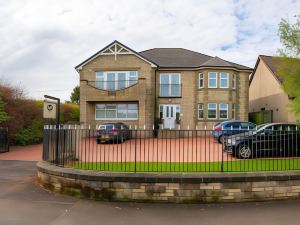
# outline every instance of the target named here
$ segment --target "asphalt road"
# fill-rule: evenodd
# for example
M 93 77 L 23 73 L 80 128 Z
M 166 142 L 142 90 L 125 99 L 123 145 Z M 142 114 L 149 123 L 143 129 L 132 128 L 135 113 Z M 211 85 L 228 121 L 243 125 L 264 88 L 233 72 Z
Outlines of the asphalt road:
M 290 201 L 283 201 L 260 203 L 213 204 L 149 204 L 129 203 L 107 202 L 99 202 L 74 198 L 51 193 L 39 187 L 35 182 L 35 177 L 36 171 L 35 166 L 36 162 L 24 161 L 6 161 L 0 160 L 0 225 L 41 225 L 45 224 L 58 225 L 74 225 L 78 224 L 83 225 L 92 225 L 96 224 L 111 225 L 148 225 L 152 224 L 192 225 L 196 224 L 207 225 L 216 225 L 220 224 L 225 225 L 296 225 L 300 225 L 300 200 Z

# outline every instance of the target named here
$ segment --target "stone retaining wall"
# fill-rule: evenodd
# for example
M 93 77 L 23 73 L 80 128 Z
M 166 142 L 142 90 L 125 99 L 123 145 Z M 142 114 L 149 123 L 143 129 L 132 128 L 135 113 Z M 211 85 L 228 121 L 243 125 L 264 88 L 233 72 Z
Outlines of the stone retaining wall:
M 44 162 L 37 163 L 38 171 L 38 180 L 40 184 L 46 188 L 56 192 L 81 197 L 99 200 L 124 201 L 149 202 L 199 203 L 202 202 L 230 202 L 253 201 L 260 201 L 282 199 L 299 198 L 300 190 L 300 172 L 279 172 L 257 173 L 188 174 L 148 174 L 121 173 L 99 172 L 57 167 Z

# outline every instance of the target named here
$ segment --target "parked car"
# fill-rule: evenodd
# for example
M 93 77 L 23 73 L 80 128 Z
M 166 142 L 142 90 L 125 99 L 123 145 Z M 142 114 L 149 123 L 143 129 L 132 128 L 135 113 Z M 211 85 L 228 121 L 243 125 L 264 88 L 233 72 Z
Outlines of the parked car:
M 111 141 L 119 143 L 123 143 L 126 140 L 131 138 L 131 131 L 127 125 L 123 123 L 119 122 L 107 122 L 109 123 L 104 123 L 99 126 L 96 132 L 96 140 L 98 144 L 101 143 L 109 142 Z
M 212 134 L 219 142 L 220 143 L 224 143 L 225 139 L 225 137 L 236 134 L 238 134 L 246 132 L 250 130 L 255 130 L 256 128 L 256 124 L 250 122 L 244 121 L 232 120 L 228 120 L 230 121 L 226 121 L 216 124 L 212 133 Z
M 272 157 L 279 156 L 283 157 L 290 156 L 298 156 L 300 152 L 300 129 L 297 124 L 281 123 L 273 123 L 267 124 L 260 125 L 256 131 L 250 131 L 242 134 L 238 134 L 230 136 L 226 139 L 224 146 L 227 152 L 232 153 L 232 155 L 243 159 L 259 157 L 259 156 L 266 157 Z

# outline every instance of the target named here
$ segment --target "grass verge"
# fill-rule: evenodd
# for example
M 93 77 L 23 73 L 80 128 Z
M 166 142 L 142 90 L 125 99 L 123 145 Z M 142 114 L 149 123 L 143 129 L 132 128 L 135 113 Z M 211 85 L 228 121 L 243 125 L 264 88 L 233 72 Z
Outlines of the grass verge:
M 248 172 L 271 171 L 298 170 L 300 170 L 300 158 L 290 159 L 255 159 L 234 161 L 218 162 L 174 162 L 137 162 L 136 164 L 133 162 L 108 162 L 86 163 L 78 162 L 72 165 L 75 168 L 80 169 L 101 171 L 122 172 L 143 172 L 166 173 L 186 173 L 209 172 Z

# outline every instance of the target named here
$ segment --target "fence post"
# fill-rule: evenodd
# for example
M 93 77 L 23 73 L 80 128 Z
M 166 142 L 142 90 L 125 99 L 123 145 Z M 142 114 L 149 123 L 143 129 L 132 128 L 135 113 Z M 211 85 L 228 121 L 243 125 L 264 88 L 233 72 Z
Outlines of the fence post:
M 222 143 L 222 153 L 221 151 L 222 156 L 221 167 L 221 172 L 224 172 L 224 167 L 223 169 L 224 164 L 223 166 L 224 158 L 224 143 Z
M 136 159 L 137 145 L 137 139 L 136 134 L 137 136 L 137 132 L 135 129 L 135 156 L 134 169 L 135 174 L 136 172 Z

